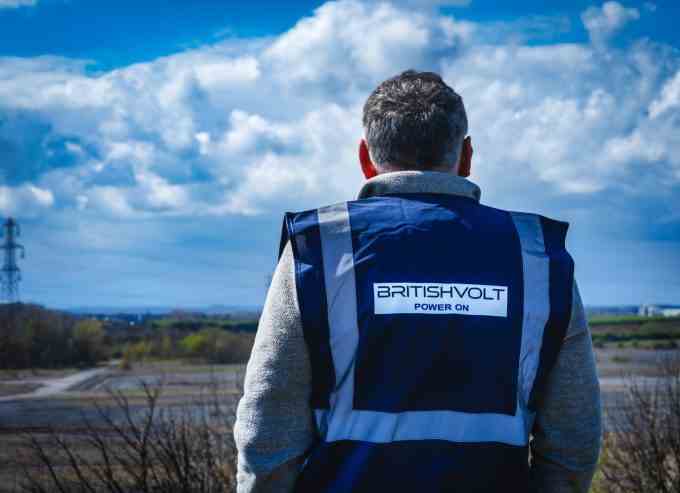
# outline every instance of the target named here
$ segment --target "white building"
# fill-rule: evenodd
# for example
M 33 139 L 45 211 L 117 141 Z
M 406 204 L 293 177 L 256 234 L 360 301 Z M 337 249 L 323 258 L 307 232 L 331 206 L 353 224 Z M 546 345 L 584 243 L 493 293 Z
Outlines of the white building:
M 641 305 L 637 313 L 641 316 L 656 317 L 654 316 L 673 317 L 680 316 L 680 307 L 676 306 L 660 305 Z

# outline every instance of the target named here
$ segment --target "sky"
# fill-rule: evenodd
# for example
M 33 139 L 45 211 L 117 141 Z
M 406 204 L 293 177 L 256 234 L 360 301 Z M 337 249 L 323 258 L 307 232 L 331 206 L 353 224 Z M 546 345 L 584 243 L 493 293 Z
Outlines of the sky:
M 586 306 L 680 302 L 680 35 L 673 23 L 680 17 L 680 3 L 674 0 L 646 2 L 431 0 L 302 2 L 197 0 L 179 1 L 0 0 L 0 216 L 15 216 L 22 226 L 22 299 L 52 307 L 261 305 L 275 264 L 283 214 L 354 198 L 363 181 L 357 157 L 362 104 L 379 82 L 408 68 L 437 71 L 462 96 L 466 105 L 475 152 L 471 179 L 481 187 L 483 204 L 538 213 L 570 222 L 568 247 L 576 263 L 576 277 Z

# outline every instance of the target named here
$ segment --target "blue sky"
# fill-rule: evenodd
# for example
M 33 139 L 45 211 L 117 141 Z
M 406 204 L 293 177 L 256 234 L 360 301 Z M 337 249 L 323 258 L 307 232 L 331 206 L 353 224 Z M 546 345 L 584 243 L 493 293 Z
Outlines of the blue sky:
M 363 101 L 378 82 L 406 68 L 436 70 L 465 98 L 476 155 L 472 179 L 482 187 L 482 201 L 494 206 L 533 211 L 570 221 L 569 247 L 577 262 L 577 278 L 586 304 L 680 303 L 680 37 L 672 22 L 680 16 L 680 4 L 669 0 L 650 2 L 519 2 L 407 0 L 394 1 L 282 2 L 168 1 L 0 0 L 0 215 L 15 215 L 24 226 L 23 299 L 59 307 L 90 305 L 151 306 L 259 305 L 264 299 L 267 275 L 274 269 L 282 213 L 354 197 L 362 181 L 355 156 Z
M 23 8 L 8 6 L 23 4 L 22 0 L 5 0 L 6 8 L 0 10 L 0 55 L 29 57 L 50 54 L 92 60 L 98 69 L 108 69 L 172 54 L 178 51 L 214 43 L 228 37 L 257 37 L 278 35 L 290 29 L 301 18 L 312 15 L 314 9 L 325 3 L 321 1 L 280 2 L 275 0 L 244 2 L 217 0 L 172 1 L 152 0 L 143 1 L 89 2 L 82 0 L 53 0 L 27 1 Z M 588 0 L 534 1 L 507 1 L 475 0 L 466 5 L 458 5 L 454 2 L 439 2 L 441 13 L 477 22 L 522 24 L 533 21 L 545 28 L 533 43 L 560 42 L 586 42 L 589 35 L 580 20 L 580 14 L 594 3 Z M 651 36 L 656 41 L 678 46 L 675 21 L 680 15 L 680 4 L 672 0 L 632 4 L 644 13 L 654 9 L 655 15 L 646 15 L 627 28 L 617 41 L 624 42 L 640 37 Z M 438 6 L 438 2 L 416 2 L 420 6 Z

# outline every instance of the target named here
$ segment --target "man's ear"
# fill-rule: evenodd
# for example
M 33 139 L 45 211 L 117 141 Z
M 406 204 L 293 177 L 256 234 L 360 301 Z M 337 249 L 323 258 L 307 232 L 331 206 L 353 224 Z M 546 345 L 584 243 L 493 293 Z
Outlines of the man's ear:
M 372 162 L 370 156 L 366 140 L 362 138 L 359 144 L 359 159 L 362 171 L 366 179 L 370 179 L 378 174 L 378 172 L 375 166 Z
M 473 150 L 471 142 L 471 138 L 469 136 L 464 139 L 462 147 L 458 170 L 458 175 L 462 177 L 470 177 Z

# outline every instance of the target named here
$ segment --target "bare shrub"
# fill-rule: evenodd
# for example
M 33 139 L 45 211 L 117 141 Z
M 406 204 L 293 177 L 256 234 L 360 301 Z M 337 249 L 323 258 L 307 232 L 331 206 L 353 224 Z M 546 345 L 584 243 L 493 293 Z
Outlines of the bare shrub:
M 618 405 L 608 411 L 608 425 L 610 429 L 606 434 L 600 468 L 602 480 L 598 486 L 599 491 L 614 493 L 667 493 L 680 491 L 680 357 L 676 356 L 661 359 L 662 377 L 651 382 L 640 378 L 629 378 L 626 391 Z
M 53 428 L 41 433 L 29 433 L 18 454 L 17 465 L 22 472 L 18 487 L 22 491 L 32 493 L 99 493 L 151 493 L 179 492 L 186 493 L 225 493 L 235 491 L 236 453 L 232 430 L 236 404 L 226 404 L 220 395 L 215 378 L 208 391 L 192 402 L 174 406 L 162 402 L 164 386 L 140 384 L 143 396 L 143 405 L 134 404 L 123 392 L 109 391 L 108 396 L 113 402 L 112 407 L 94 402 L 94 418 L 83 415 L 82 427 L 64 434 Z M 237 374 L 237 390 L 242 391 L 242 373 Z

